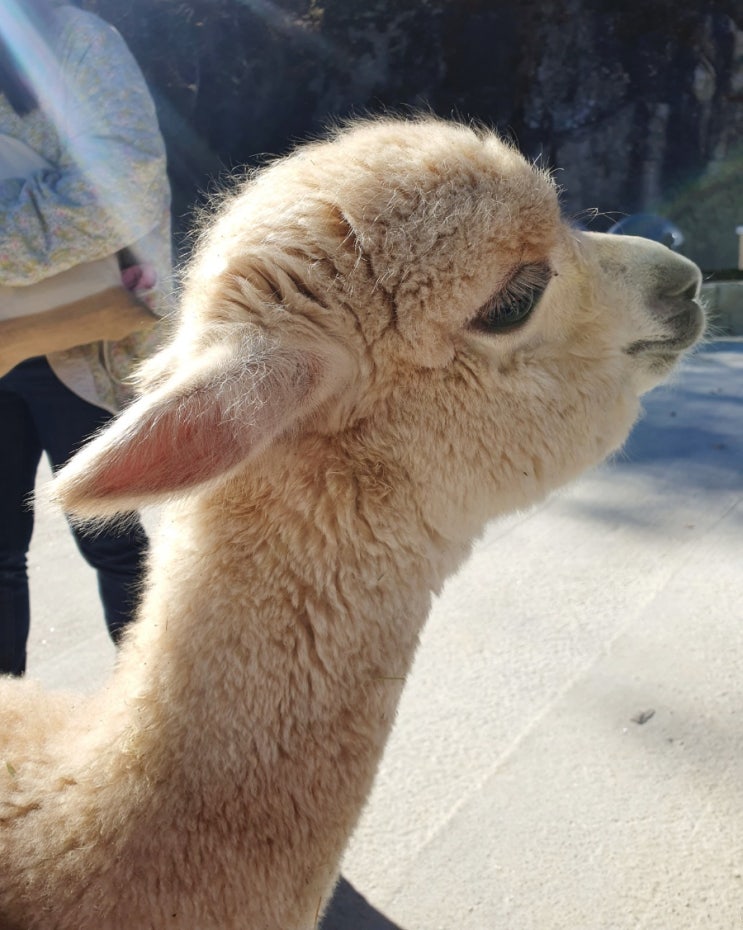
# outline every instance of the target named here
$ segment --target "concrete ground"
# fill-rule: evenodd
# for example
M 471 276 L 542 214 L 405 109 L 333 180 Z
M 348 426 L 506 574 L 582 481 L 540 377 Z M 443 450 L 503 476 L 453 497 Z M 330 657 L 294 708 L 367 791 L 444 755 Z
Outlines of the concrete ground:
M 322 930 L 732 930 L 743 927 L 743 339 L 713 342 L 686 363 L 676 382 L 648 395 L 645 414 L 621 456 L 535 510 L 491 526 L 466 567 L 447 585 L 430 618 L 373 795 L 344 860 L 344 878 Z M 31 555 L 33 619 L 29 674 L 51 684 L 93 689 L 112 667 L 113 649 L 106 638 L 92 575 L 77 554 L 59 514 L 40 514 Z

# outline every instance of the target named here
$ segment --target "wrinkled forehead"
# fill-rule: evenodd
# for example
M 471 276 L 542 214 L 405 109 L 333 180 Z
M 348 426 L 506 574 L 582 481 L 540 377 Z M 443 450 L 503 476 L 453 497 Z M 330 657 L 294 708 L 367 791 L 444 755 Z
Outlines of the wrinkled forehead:
M 224 272 L 256 280 L 255 269 L 260 263 L 262 280 L 280 266 L 296 280 L 314 275 L 320 266 L 331 272 L 336 282 L 345 281 L 359 300 L 363 289 L 390 294 L 397 312 L 424 313 L 430 319 L 448 316 L 450 306 L 474 311 L 520 264 L 545 260 L 557 236 L 560 220 L 556 188 L 547 174 L 531 166 L 514 148 L 490 132 L 428 118 L 417 120 L 382 120 L 359 123 L 338 131 L 331 139 L 302 146 L 296 152 L 266 168 L 241 189 L 209 231 L 200 267 L 201 283 Z

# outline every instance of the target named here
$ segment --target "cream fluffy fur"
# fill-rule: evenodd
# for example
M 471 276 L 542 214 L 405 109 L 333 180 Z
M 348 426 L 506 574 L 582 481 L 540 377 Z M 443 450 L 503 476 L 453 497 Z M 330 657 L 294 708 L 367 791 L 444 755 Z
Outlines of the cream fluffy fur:
M 82 517 L 113 514 L 150 502 L 169 500 L 153 550 L 140 616 L 124 643 L 112 679 L 103 691 L 87 699 L 44 694 L 29 681 L 0 682 L 0 929 L 9 930 L 312 930 L 333 885 L 340 857 L 370 788 L 431 599 L 491 517 L 532 504 L 621 445 L 638 413 L 638 396 L 662 378 L 702 330 L 697 268 L 659 246 L 639 240 L 581 234 L 562 223 L 552 181 L 490 133 L 424 118 L 360 123 L 275 163 L 243 186 L 210 222 L 187 277 L 178 333 L 145 373 L 143 397 L 62 471 L 55 486 L 63 506 Z M 472 325 L 482 310 L 534 262 L 553 275 L 535 309 L 521 325 L 496 333 Z

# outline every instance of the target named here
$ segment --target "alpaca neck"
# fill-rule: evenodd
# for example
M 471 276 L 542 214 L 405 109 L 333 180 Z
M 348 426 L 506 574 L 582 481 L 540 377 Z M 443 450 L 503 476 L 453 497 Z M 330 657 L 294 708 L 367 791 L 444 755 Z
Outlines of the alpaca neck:
M 162 532 L 168 539 L 155 555 L 142 620 L 122 653 L 119 678 L 139 716 L 136 726 L 141 755 L 157 768 L 150 777 L 173 782 L 192 792 L 205 812 L 203 796 L 207 790 L 215 810 L 224 810 L 225 797 L 245 808 L 232 816 L 248 837 L 259 829 L 253 814 L 278 837 L 285 829 L 308 837 L 303 862 L 336 860 L 368 792 L 432 598 L 446 568 L 433 546 L 408 545 L 413 517 L 401 500 L 390 500 L 385 508 L 375 506 L 376 524 L 358 498 L 338 516 L 340 494 L 335 487 L 332 502 L 319 495 L 300 513 L 264 486 L 248 492 L 237 480 L 232 486 L 165 513 Z M 139 698 L 131 700 L 132 676 L 139 680 Z

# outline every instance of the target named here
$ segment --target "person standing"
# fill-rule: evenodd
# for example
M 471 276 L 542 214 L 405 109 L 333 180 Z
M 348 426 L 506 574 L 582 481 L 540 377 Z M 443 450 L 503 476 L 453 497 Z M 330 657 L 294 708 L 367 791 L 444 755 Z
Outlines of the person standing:
M 164 145 L 152 99 L 140 70 L 119 33 L 99 17 L 57 0 L 4 0 L 0 18 L 0 167 L 6 139 L 28 146 L 43 164 L 21 178 L 4 173 L 0 182 L 0 305 L 3 288 L 22 288 L 89 261 L 117 254 L 125 287 L 136 291 L 159 317 L 167 311 L 171 267 L 170 198 Z M 24 361 L 0 378 L 0 674 L 23 675 L 26 668 L 26 646 L 30 621 L 27 557 L 33 528 L 33 510 L 29 502 L 40 458 L 45 453 L 55 471 L 132 397 L 129 378 L 135 364 L 154 350 L 158 335 L 137 333 L 117 342 L 100 341 Z M 138 517 L 124 525 L 87 534 L 71 526 L 79 550 L 96 572 L 108 632 L 116 643 L 136 612 L 138 587 L 147 549 L 147 538 Z

